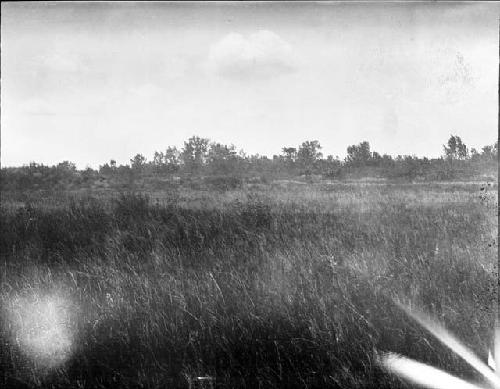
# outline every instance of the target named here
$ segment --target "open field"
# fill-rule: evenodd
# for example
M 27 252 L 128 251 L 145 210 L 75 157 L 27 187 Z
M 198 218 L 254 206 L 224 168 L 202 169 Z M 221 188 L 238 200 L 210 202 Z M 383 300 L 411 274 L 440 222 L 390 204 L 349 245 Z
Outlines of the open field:
M 178 388 L 199 387 L 242 388 L 397 388 L 410 386 L 381 370 L 375 363 L 374 352 L 393 351 L 435 365 L 461 377 L 477 378 L 471 370 L 402 312 L 393 300 L 416 306 L 434 315 L 485 360 L 491 344 L 497 294 L 497 184 L 466 183 L 389 185 L 336 183 L 325 185 L 270 185 L 225 192 L 197 191 L 179 188 L 167 191 L 125 195 L 110 192 L 2 195 L 0 245 L 3 272 L 0 293 L 1 387 L 47 386 L 57 388 L 113 387 Z M 212 377 L 202 382 L 194 379 L 201 376 Z

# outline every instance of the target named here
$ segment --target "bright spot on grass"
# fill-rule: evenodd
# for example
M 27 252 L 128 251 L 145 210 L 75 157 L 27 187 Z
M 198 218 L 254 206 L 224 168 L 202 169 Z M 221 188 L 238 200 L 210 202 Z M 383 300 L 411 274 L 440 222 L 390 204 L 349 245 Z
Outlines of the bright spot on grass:
M 33 360 L 37 366 L 47 368 L 55 367 L 63 363 L 70 355 L 72 347 L 74 334 L 72 327 L 72 313 L 71 304 L 68 300 L 57 294 L 47 295 L 32 294 L 26 297 L 16 297 L 11 300 L 7 312 L 11 328 L 16 344 L 20 347 L 21 351 Z
M 412 382 L 427 388 L 438 389 L 482 389 L 482 387 L 473 384 L 460 379 L 431 366 L 391 353 L 386 355 L 382 360 L 383 366 L 388 370 Z
M 421 312 L 413 310 L 401 304 L 397 303 L 397 305 L 429 332 L 477 371 L 483 375 L 489 383 L 488 388 L 496 389 L 500 389 L 500 372 L 497 368 L 497 364 L 500 356 L 500 328 L 497 321 L 495 325 L 494 356 L 489 352 L 487 365 L 475 355 L 448 331 L 441 325 L 430 317 Z M 389 353 L 377 360 L 379 364 L 392 373 L 400 376 L 421 386 L 432 389 L 456 388 L 471 389 L 483 389 L 485 386 L 464 381 L 436 368 L 392 353 Z

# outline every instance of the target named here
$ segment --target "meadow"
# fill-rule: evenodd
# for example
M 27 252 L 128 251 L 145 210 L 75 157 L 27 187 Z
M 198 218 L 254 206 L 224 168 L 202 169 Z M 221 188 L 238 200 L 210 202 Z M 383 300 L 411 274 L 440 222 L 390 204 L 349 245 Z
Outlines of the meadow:
M 485 361 L 492 342 L 498 286 L 497 247 L 497 185 L 476 183 L 397 184 L 355 183 L 258 185 L 230 191 L 205 191 L 179 187 L 145 193 L 84 192 L 34 193 L 2 193 L 0 239 L 2 278 L 0 289 L 1 386 L 8 388 L 40 387 L 63 388 L 189 388 L 202 387 L 235 388 L 403 388 L 412 386 L 382 370 L 375 362 L 377 353 L 392 351 L 438 367 L 462 378 L 477 379 L 474 372 L 403 312 L 395 302 L 417 307 L 435 316 Z

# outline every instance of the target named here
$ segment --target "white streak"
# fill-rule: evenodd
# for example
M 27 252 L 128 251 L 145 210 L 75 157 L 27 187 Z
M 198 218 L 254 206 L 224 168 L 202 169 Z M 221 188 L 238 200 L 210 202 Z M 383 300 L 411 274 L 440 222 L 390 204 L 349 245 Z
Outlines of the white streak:
M 496 366 L 494 358 L 492 356 L 490 350 L 488 353 L 488 366 L 494 370 L 496 370 Z
M 492 384 L 494 388 L 500 388 L 500 377 L 497 375 L 484 363 L 459 341 L 449 332 L 438 324 L 422 313 L 418 313 L 410 310 L 401 304 L 398 304 L 405 312 L 431 333 L 441 342 L 463 359 L 471 366 L 480 373 Z
M 390 353 L 382 357 L 381 360 L 382 365 L 390 371 L 412 382 L 426 387 L 432 389 L 480 389 L 481 387 L 470 383 L 449 374 L 431 366 L 405 358 L 395 354 Z
M 494 351 L 494 357 L 493 362 L 495 367 L 493 368 L 498 376 L 500 377 L 500 370 L 498 366 L 498 364 L 500 361 L 500 324 L 497 320 L 495 327 Z

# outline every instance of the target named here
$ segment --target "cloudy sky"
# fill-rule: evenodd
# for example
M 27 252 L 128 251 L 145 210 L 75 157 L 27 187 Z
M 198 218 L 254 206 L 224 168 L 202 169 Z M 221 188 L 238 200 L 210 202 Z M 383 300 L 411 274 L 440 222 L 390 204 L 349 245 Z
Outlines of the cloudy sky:
M 3 166 L 23 165 L 31 161 L 49 164 L 71 159 L 80 168 L 102 164 L 113 158 L 124 164 L 137 152 L 151 158 L 155 150 L 163 150 L 169 145 L 182 146 L 183 141 L 194 134 L 237 146 L 248 152 L 268 155 L 279 154 L 283 146 L 295 146 L 306 140 L 319 140 L 325 153 L 345 157 L 347 146 L 366 140 L 380 153 L 438 156 L 450 134 L 457 134 L 471 147 L 479 148 L 497 139 L 498 73 L 498 22 L 500 3 L 199 3 L 1 3 L 1 161 Z

